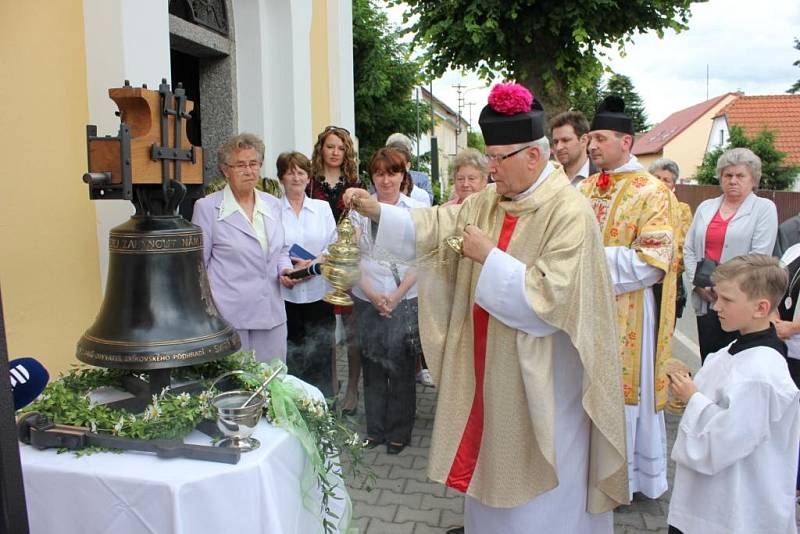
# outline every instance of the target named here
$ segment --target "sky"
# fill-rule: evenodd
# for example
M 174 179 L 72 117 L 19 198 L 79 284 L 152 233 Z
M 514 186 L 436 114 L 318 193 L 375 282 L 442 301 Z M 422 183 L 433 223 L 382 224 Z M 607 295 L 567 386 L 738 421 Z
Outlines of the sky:
M 615 72 L 630 77 L 636 90 L 644 102 L 650 124 L 656 124 L 674 112 L 706 100 L 707 88 L 709 98 L 733 91 L 742 91 L 748 95 L 783 94 L 800 76 L 800 68 L 793 66 L 794 61 L 800 60 L 800 52 L 794 48 L 794 38 L 800 38 L 800 0 L 762 0 L 758 2 L 739 0 L 711 0 L 706 3 L 691 4 L 692 15 L 688 22 L 689 29 L 677 34 L 670 30 L 660 40 L 654 32 L 634 36 L 634 42 L 626 45 L 624 58 L 612 49 L 603 62 Z M 459 99 L 454 85 L 461 84 L 468 89 L 464 96 L 465 103 L 473 102 L 471 122 L 477 128 L 477 117 L 489 94 L 485 83 L 472 73 L 450 71 L 433 83 L 434 95 L 456 110 Z M 387 11 L 391 22 L 400 26 L 402 19 L 402 8 L 392 8 Z M 465 107 L 461 114 L 470 121 L 469 108 Z

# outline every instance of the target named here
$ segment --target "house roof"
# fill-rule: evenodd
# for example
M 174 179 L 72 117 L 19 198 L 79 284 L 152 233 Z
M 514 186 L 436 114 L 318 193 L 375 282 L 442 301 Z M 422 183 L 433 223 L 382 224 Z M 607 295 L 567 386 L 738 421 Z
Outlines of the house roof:
M 464 124 L 469 124 L 466 118 L 459 114 L 438 98 L 432 95 L 430 91 L 424 87 L 420 86 L 422 93 L 423 100 L 427 100 L 431 101 L 431 96 L 435 105 L 441 107 L 447 114 L 451 115 L 454 122 L 457 120 L 456 118 L 460 119 L 460 122 Z
M 788 154 L 783 162 L 790 164 L 800 164 L 800 95 L 765 95 L 761 96 L 740 96 L 726 106 L 718 113 L 716 117 L 725 116 L 729 125 L 737 125 L 742 127 L 748 136 L 754 136 L 765 128 L 775 132 L 775 146 L 779 150 Z
M 661 152 L 666 144 L 702 117 L 728 96 L 735 93 L 727 93 L 673 113 L 660 123 L 648 131 L 638 135 L 633 148 L 633 155 L 639 155 L 652 154 Z

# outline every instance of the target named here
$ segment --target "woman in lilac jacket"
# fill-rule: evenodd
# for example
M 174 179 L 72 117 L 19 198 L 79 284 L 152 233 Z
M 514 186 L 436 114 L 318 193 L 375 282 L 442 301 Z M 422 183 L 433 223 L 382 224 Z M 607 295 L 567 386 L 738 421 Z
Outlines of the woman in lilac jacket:
M 254 189 L 259 178 L 265 150 L 263 142 L 253 134 L 240 134 L 227 141 L 218 151 L 220 168 L 228 183 L 224 189 L 197 201 L 195 205 L 192 222 L 202 228 L 205 265 L 215 303 L 222 314 L 237 330 L 241 338 L 243 350 L 254 350 L 258 361 L 269 361 L 277 357 L 285 361 L 287 332 L 285 309 L 279 286 L 292 287 L 296 282 L 284 275 L 293 270 L 285 243 L 278 198 Z

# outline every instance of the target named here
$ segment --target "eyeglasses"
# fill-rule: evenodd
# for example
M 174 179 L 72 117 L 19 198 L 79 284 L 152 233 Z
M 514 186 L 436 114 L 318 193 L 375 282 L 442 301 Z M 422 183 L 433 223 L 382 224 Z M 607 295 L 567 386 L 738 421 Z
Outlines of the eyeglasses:
M 519 153 L 535 145 L 527 145 L 504 155 L 500 154 L 485 154 L 485 156 L 489 162 L 498 163 Z
M 225 163 L 227 167 L 235 169 L 239 172 L 245 172 L 248 168 L 255 171 L 259 170 L 262 166 L 262 162 L 253 160 L 248 162 L 239 162 L 233 165 Z
M 323 133 L 326 133 L 330 131 L 342 131 L 346 133 L 349 137 L 350 133 L 346 128 L 345 128 L 333 125 L 327 125 L 323 131 Z

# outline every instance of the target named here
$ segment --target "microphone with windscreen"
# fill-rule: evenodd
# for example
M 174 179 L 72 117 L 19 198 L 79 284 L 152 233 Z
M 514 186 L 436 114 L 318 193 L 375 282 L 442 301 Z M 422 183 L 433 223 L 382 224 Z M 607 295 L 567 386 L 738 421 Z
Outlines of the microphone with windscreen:
M 288 278 L 293 279 L 300 279 L 312 276 L 321 274 L 321 263 L 314 263 L 306 268 L 291 272 L 287 274 Z
M 35 359 L 28 357 L 24 357 L 9 361 L 9 372 L 15 411 L 19 410 L 32 402 L 41 394 L 48 382 L 49 378 L 49 374 L 42 364 Z

